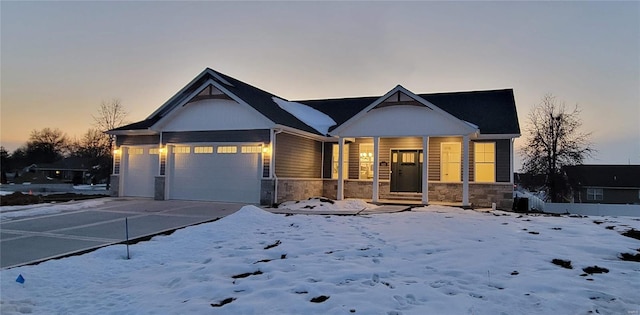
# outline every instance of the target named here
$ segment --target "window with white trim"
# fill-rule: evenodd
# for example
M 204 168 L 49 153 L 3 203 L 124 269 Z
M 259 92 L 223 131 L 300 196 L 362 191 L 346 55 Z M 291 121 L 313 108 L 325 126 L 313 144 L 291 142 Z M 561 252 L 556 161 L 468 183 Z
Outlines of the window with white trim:
M 599 201 L 603 200 L 603 189 L 601 188 L 587 188 L 587 200 L 592 201 Z
M 233 154 L 237 153 L 237 146 L 218 146 L 217 149 L 217 153 L 220 154 Z
M 495 142 L 474 142 L 474 150 L 475 166 L 474 170 L 475 178 L 475 182 L 495 182 Z
M 373 144 L 359 144 L 359 179 L 373 179 L 373 167 L 374 157 L 373 148 Z
M 144 149 L 142 148 L 129 148 L 128 153 L 128 154 L 133 155 L 139 155 L 144 153 Z
M 262 153 L 262 146 L 258 145 L 255 145 L 251 146 L 241 146 L 241 153 L 245 154 L 256 153 Z
M 173 153 L 176 154 L 186 154 L 190 153 L 190 147 L 188 146 L 177 146 L 173 147 Z
M 212 154 L 213 152 L 213 146 L 197 146 L 195 147 L 194 148 L 194 153 L 197 154 Z
M 149 150 L 149 154 L 152 155 L 158 155 L 159 153 L 159 148 L 150 148 Z
M 339 144 L 333 144 L 332 149 L 332 172 L 331 179 L 338 179 L 339 153 Z M 349 145 L 345 144 L 343 148 L 343 179 L 348 179 L 348 169 Z

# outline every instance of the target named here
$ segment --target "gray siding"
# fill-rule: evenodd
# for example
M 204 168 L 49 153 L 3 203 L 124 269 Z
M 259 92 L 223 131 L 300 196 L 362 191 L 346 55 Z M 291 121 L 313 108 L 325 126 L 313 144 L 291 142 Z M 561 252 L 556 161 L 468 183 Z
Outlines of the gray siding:
M 136 136 L 120 135 L 116 137 L 116 146 L 127 145 L 140 145 L 159 144 L 159 135 L 144 135 Z
M 211 131 L 196 131 L 174 132 L 162 132 L 162 140 L 163 144 L 172 143 L 212 142 L 255 142 L 270 143 L 270 129 L 259 129 L 257 130 L 233 130 Z
M 276 135 L 275 156 L 275 168 L 276 176 L 286 178 L 321 178 L 322 162 L 322 142 L 286 133 L 281 133 Z

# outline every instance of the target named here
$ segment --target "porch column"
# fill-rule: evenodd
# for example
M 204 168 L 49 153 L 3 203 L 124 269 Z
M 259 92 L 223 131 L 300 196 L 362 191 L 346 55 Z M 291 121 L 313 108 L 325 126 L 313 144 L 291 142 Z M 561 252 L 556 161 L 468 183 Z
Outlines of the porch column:
M 344 198 L 344 184 L 343 167 L 344 157 L 343 159 L 344 145 L 345 140 L 343 137 L 339 137 L 338 167 L 338 171 L 337 194 L 337 200 L 343 200 Z
M 130 148 L 123 146 L 120 147 L 121 152 L 120 159 L 120 164 L 119 189 L 118 196 L 120 197 L 124 196 L 125 188 L 124 178 L 127 174 L 123 173 L 129 171 L 128 168 L 129 160 L 128 156 L 129 154 L 128 149 Z
M 175 156 L 173 153 L 174 149 L 174 145 L 167 144 L 165 147 L 165 155 L 166 153 L 165 162 L 165 200 L 170 200 L 171 192 L 170 188 L 174 175 Z
M 422 175 L 422 204 L 427 206 L 428 202 L 428 166 L 429 138 L 428 136 L 423 136 L 422 139 L 423 156 Z
M 462 207 L 469 207 L 469 135 L 464 135 L 463 138 L 463 170 L 462 168 L 463 174 L 463 186 Z
M 375 136 L 377 137 L 373 137 L 373 149 L 374 153 L 373 166 L 373 182 L 372 193 L 372 202 L 378 202 L 379 198 L 379 151 L 379 141 L 380 137 Z

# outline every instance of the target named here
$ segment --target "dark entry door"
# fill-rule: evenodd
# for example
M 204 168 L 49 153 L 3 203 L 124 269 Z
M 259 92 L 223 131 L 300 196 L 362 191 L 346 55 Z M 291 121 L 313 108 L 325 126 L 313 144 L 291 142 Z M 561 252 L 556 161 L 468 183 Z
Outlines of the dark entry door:
M 422 159 L 422 150 L 391 150 L 391 171 L 391 192 L 421 192 L 422 188 L 421 181 Z

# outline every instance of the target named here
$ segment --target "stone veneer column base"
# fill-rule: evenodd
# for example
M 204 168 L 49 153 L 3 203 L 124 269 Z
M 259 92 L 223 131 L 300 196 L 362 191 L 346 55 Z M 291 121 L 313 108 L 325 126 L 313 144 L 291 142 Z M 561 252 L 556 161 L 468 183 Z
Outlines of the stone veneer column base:
M 154 187 L 154 200 L 165 200 L 165 176 L 155 176 Z
M 115 174 L 111 174 L 113 175 L 110 175 L 110 184 L 109 195 L 113 197 L 118 197 L 119 195 L 119 175 Z

